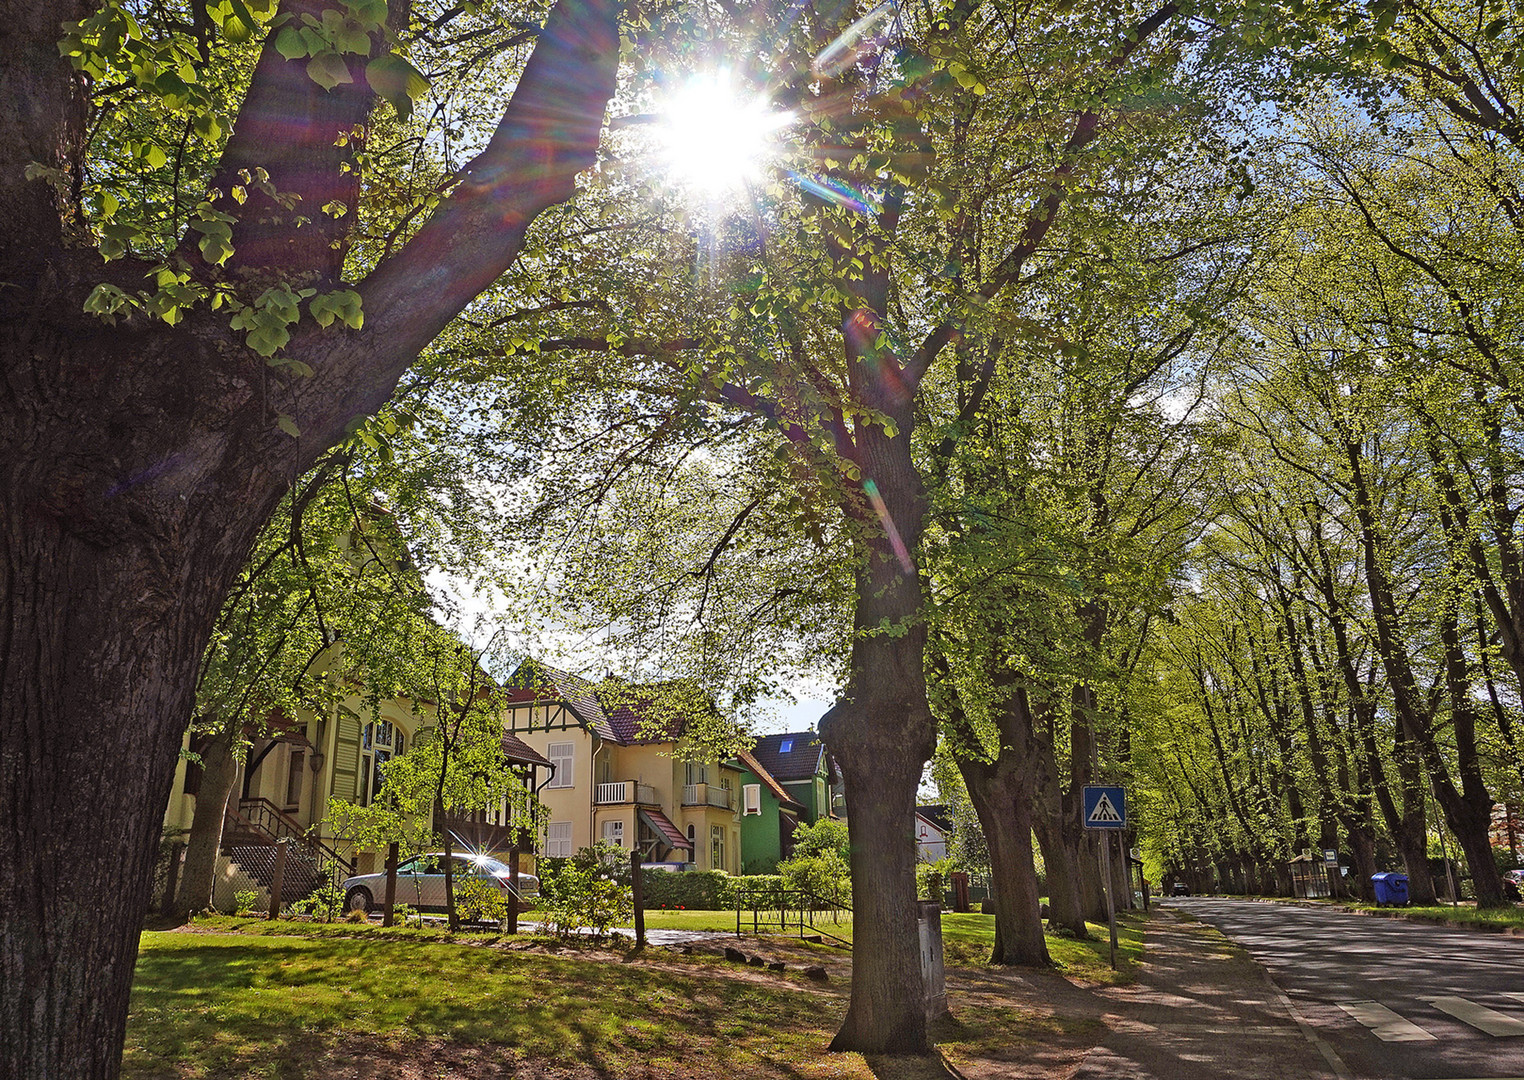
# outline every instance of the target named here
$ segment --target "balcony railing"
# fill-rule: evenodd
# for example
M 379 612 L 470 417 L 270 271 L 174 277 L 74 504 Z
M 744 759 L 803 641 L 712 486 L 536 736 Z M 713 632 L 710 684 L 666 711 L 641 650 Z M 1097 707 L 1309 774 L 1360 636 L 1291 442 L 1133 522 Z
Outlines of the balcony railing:
M 683 787 L 682 806 L 711 806 L 729 810 L 733 808 L 733 795 L 731 789 L 704 783 L 687 785 Z
M 631 781 L 598 783 L 595 788 L 595 804 L 600 805 L 612 805 L 634 803 L 645 805 L 660 805 L 656 790 L 653 786 Z

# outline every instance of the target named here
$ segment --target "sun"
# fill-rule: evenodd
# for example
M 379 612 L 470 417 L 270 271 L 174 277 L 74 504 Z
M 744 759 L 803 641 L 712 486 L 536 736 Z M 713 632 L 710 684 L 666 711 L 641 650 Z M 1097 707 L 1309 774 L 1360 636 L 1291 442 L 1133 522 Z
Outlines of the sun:
M 657 122 L 657 158 L 669 181 L 705 199 L 719 200 L 760 179 L 769 160 L 781 152 L 780 133 L 794 120 L 791 113 L 775 110 L 764 95 L 748 94 L 738 89 L 728 69 L 692 75 L 660 104 Z

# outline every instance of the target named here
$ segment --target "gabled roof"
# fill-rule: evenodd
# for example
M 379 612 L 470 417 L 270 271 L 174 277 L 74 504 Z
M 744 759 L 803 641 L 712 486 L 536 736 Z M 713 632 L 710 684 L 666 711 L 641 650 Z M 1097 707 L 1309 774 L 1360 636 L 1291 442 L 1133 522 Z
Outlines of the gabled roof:
M 781 804 L 798 811 L 806 810 L 805 806 L 791 797 L 776 778 L 757 760 L 753 753 L 742 750 L 736 756 L 738 761 L 758 777 L 761 783 L 768 788 Z
M 600 686 L 596 692 L 618 740 L 625 745 L 671 742 L 680 738 L 686 730 L 688 715 L 674 708 L 670 700 L 663 695 L 671 691 L 685 696 L 693 690 L 693 684 L 674 681 L 649 684 L 630 684 L 609 680 Z
M 593 684 L 580 676 L 557 669 L 532 659 L 523 662 L 508 681 L 510 701 L 539 703 L 560 702 L 567 706 L 602 738 L 622 743 L 599 701 Z
M 529 658 L 523 662 L 508 681 L 508 700 L 519 703 L 563 703 L 603 739 L 622 745 L 674 742 L 683 736 L 691 712 L 671 703 L 692 699 L 698 685 L 684 679 L 645 684 L 626 683 L 611 678 L 600 684 Z M 712 712 L 716 708 L 707 694 L 698 694 Z
M 825 747 L 818 734 L 812 731 L 761 736 L 758 740 L 751 753 L 767 772 L 782 783 L 797 782 L 811 779 L 820 771 Z M 788 751 L 782 749 L 784 744 L 790 745 Z
M 945 835 L 950 835 L 953 827 L 951 809 L 944 804 L 930 804 L 916 807 L 916 814 L 925 819 Z
M 510 733 L 504 732 L 501 742 L 501 749 L 504 758 L 510 762 L 550 767 L 552 763 L 521 740 Z

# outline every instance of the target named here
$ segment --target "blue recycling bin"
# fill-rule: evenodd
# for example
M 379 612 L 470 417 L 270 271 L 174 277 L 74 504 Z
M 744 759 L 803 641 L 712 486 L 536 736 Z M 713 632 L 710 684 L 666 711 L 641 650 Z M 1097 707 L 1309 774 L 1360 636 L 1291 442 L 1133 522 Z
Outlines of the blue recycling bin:
M 1392 872 L 1383 872 L 1372 875 L 1372 881 L 1378 906 L 1405 906 L 1409 900 L 1409 878 L 1404 874 Z

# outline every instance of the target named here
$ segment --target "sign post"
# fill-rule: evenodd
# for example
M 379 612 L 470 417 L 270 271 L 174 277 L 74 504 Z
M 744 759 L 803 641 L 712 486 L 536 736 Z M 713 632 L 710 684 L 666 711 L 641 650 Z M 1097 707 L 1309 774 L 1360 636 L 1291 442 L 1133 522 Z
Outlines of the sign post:
M 1087 829 L 1121 832 L 1127 828 L 1125 790 L 1120 786 L 1086 785 L 1083 790 L 1082 824 Z M 1111 878 L 1110 855 L 1110 836 L 1103 836 L 1101 847 L 1101 868 L 1103 888 L 1107 903 L 1110 943 L 1110 961 L 1112 969 L 1116 971 L 1118 939 L 1115 914 L 1114 887 Z

